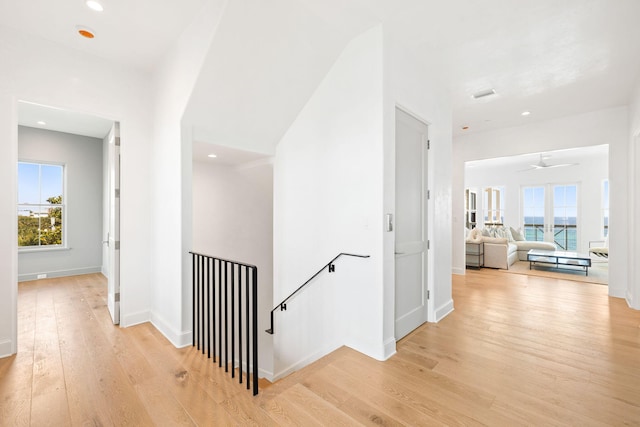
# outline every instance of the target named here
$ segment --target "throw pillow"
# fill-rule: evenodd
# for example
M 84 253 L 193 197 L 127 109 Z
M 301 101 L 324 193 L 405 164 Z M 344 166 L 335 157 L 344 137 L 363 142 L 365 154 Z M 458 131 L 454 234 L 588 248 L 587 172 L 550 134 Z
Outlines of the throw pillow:
M 525 239 L 523 235 L 519 230 L 515 230 L 514 228 L 510 227 L 510 229 L 512 236 L 515 241 L 524 241 Z
M 499 237 L 507 239 L 508 242 L 513 242 L 515 241 L 513 237 L 509 228 L 504 226 L 499 226 L 495 227 L 495 233 L 494 237 Z

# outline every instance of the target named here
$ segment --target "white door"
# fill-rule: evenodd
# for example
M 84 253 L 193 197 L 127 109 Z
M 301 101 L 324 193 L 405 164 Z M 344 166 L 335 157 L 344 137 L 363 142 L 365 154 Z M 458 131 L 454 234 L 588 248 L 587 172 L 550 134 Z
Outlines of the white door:
M 108 309 L 114 324 L 120 324 L 120 210 L 120 142 L 119 123 L 115 123 L 109 135 L 108 173 L 109 191 L 109 230 L 107 239 L 109 259 L 108 292 Z
M 395 244 L 395 336 L 397 341 L 422 324 L 427 320 L 427 270 L 426 255 L 427 247 L 426 240 L 427 221 L 426 210 L 426 177 L 428 145 L 427 125 L 399 109 L 396 109 L 396 205 Z

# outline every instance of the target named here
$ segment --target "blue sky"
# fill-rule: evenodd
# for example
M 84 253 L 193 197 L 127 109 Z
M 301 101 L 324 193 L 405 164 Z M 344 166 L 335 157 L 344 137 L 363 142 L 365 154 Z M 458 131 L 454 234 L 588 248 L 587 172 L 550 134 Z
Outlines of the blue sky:
M 58 196 L 63 194 L 63 167 L 59 165 L 40 165 L 32 163 L 28 163 L 18 162 L 18 204 L 35 204 L 42 203 L 47 204 L 46 200 L 50 197 Z

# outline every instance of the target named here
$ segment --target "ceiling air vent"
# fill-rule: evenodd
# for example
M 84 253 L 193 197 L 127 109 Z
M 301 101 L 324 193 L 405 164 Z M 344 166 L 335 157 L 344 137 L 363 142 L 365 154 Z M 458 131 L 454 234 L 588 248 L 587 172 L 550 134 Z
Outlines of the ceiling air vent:
M 497 94 L 496 93 L 495 89 L 491 89 L 483 91 L 473 94 L 473 98 L 476 99 L 478 99 L 490 96 Z

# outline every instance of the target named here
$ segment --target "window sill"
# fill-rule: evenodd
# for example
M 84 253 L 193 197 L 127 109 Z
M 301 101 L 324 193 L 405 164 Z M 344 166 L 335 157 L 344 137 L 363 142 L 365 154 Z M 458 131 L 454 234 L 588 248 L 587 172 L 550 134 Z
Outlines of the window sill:
M 19 248 L 18 251 L 19 254 L 32 253 L 53 252 L 64 251 L 68 251 L 72 249 L 69 247 L 38 247 L 36 248 Z

